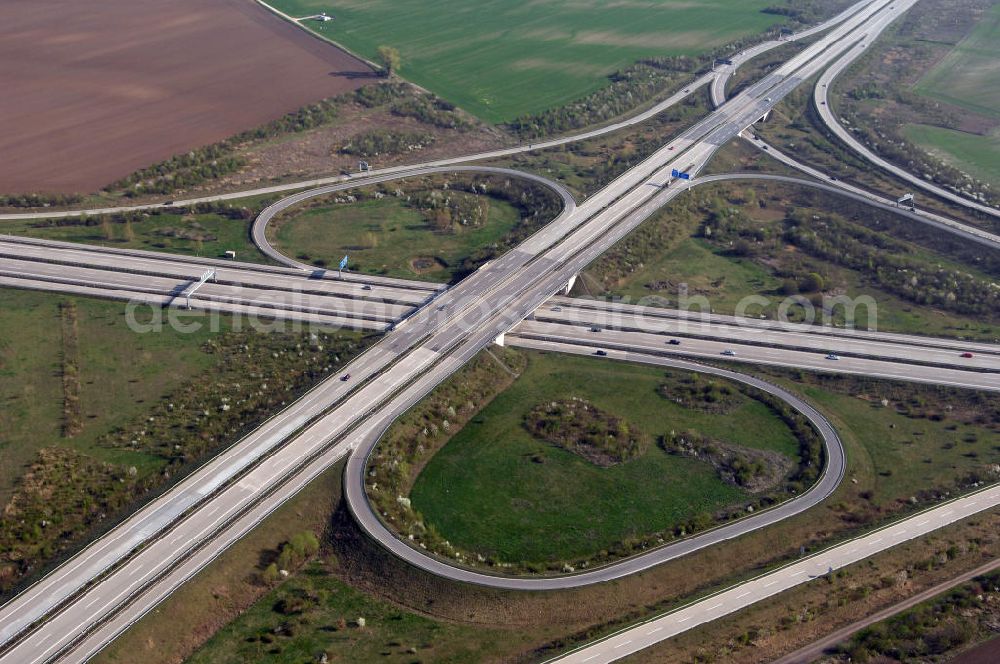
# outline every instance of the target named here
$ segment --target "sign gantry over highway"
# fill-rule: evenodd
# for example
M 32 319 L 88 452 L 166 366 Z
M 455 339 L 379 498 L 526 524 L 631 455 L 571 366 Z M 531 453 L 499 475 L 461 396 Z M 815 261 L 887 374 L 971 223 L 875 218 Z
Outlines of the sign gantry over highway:
M 184 293 L 186 298 L 186 308 L 190 310 L 191 308 L 191 296 L 203 285 L 211 278 L 214 282 L 216 279 L 216 270 L 213 268 L 205 271 L 198 282 L 186 289 Z

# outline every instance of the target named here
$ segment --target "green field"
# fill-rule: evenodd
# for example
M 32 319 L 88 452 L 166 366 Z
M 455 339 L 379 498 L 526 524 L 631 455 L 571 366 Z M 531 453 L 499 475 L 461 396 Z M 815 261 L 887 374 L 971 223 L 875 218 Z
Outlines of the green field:
M 43 446 L 66 445 L 102 460 L 135 464 L 143 469 L 145 459 L 142 453 L 107 448 L 94 444 L 101 435 L 136 418 L 193 375 L 211 366 L 216 358 L 200 348 L 210 333 L 206 330 L 186 335 L 165 327 L 162 333 L 138 334 L 127 328 L 123 303 L 83 298 L 68 298 L 37 292 L 0 289 L 0 390 L 0 451 L 4 460 L 0 474 L 0 504 L 4 504 L 14 484 Z M 59 320 L 59 303 L 68 299 L 77 304 L 79 326 L 81 404 L 84 421 L 83 432 L 71 439 L 62 437 L 61 331 Z
M 906 138 L 950 165 L 996 187 L 1000 187 L 1000 132 L 983 136 L 940 127 L 921 125 L 910 125 L 903 128 Z
M 482 248 L 494 244 L 514 228 L 520 220 L 519 212 L 508 203 L 490 198 L 488 222 L 478 227 L 455 227 L 447 232 L 435 231 L 420 212 L 393 196 L 378 200 L 367 200 L 351 204 L 324 205 L 308 209 L 280 223 L 275 234 L 276 244 L 285 254 L 309 261 L 322 261 L 327 265 L 335 265 L 343 255 L 349 254 L 351 271 L 441 282 L 452 279 L 462 260 Z M 422 268 L 419 259 L 431 259 Z
M 519 379 L 462 429 L 429 462 L 416 479 L 411 495 L 414 509 L 456 546 L 509 561 L 546 561 L 587 557 L 621 540 L 671 529 L 683 522 L 747 499 L 746 491 L 723 482 L 708 464 L 667 454 L 652 442 L 639 457 L 611 467 L 600 467 L 572 453 L 533 437 L 522 425 L 524 415 L 540 403 L 574 397 L 585 398 L 599 408 L 619 416 L 651 437 L 693 429 L 711 437 L 748 447 L 772 450 L 797 459 L 798 443 L 786 425 L 763 404 L 746 398 L 733 412 L 721 416 L 683 407 L 657 394 L 665 372 L 661 369 L 576 357 L 528 353 L 529 366 Z
M 942 61 L 922 78 L 916 87 L 917 92 L 986 116 L 1000 119 L 1000 68 L 997 64 L 1000 59 L 1000 5 L 995 5 L 984 16 L 969 36 L 958 44 Z
M 776 3 L 771 0 L 695 0 L 681 3 L 668 0 L 610 3 L 551 0 L 543 3 L 526 0 L 489 0 L 481 2 L 456 2 L 452 0 L 272 0 L 268 3 L 297 18 L 325 11 L 336 18 L 329 22 L 308 21 L 303 24 L 362 56 L 375 60 L 378 45 L 398 47 L 403 61 L 401 75 L 487 121 L 502 122 L 564 104 L 607 84 L 607 75 L 646 56 L 697 55 L 762 30 L 781 20 L 760 10 Z

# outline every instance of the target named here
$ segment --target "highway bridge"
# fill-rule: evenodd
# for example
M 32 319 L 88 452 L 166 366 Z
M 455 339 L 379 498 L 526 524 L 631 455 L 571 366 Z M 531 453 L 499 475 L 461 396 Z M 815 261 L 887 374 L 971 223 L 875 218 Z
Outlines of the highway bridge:
M 590 354 L 595 348 L 585 317 L 594 315 L 594 306 L 550 302 L 582 269 L 685 189 L 668 185 L 674 168 L 697 174 L 717 150 L 765 114 L 786 95 L 864 39 L 871 39 L 913 4 L 913 0 L 864 1 L 840 16 L 824 36 L 581 204 L 565 208 L 561 215 L 516 248 L 449 289 L 355 276 L 340 283 L 323 275 L 303 275 L 302 267 L 219 268 L 219 284 L 206 283 L 191 301 L 199 307 L 252 307 L 289 316 L 327 316 L 338 324 L 392 330 L 377 344 L 347 367 L 352 381 L 329 379 L 0 609 L 0 662 L 84 661 L 323 470 L 350 452 L 345 488 L 351 509 L 364 529 L 397 554 L 442 576 L 500 587 L 537 588 L 573 587 L 630 574 L 676 556 L 767 525 L 817 504 L 837 486 L 843 474 L 843 454 L 835 432 L 816 411 L 787 392 L 754 379 L 663 354 L 664 334 L 681 335 L 665 318 L 650 330 L 614 329 L 606 357 L 669 366 L 687 366 L 757 384 L 786 400 L 812 419 L 825 438 L 827 461 L 823 477 L 809 492 L 782 505 L 683 542 L 578 575 L 513 579 L 447 564 L 401 542 L 372 514 L 364 492 L 364 469 L 370 451 L 389 424 L 482 349 L 501 337 L 526 346 Z M 0 245 L 1 267 L 17 262 L 0 283 L 8 285 L 28 273 L 30 286 L 67 290 L 89 287 L 162 299 L 169 282 L 191 278 L 189 259 L 154 258 L 134 252 L 107 252 L 115 264 L 95 267 L 86 249 L 63 246 L 47 261 L 23 255 L 33 243 L 6 238 Z M 953 350 L 940 341 L 836 337 L 851 349 L 838 366 L 861 371 L 861 361 L 898 365 L 904 354 L 917 348 L 922 357 L 910 365 L 937 372 L 958 371 L 958 381 L 990 380 L 997 354 L 984 345 L 969 364 L 954 366 Z M 704 320 L 680 344 L 685 353 L 710 355 L 713 343 L 740 326 Z M 767 334 L 788 353 L 816 354 L 815 342 L 806 342 L 795 329 L 772 329 Z M 273 290 L 295 291 L 304 281 L 310 285 L 304 300 L 284 308 Z M 397 170 L 401 175 L 483 158 L 479 155 Z M 733 611 L 756 600 L 752 592 L 726 605 Z M 320 187 L 344 182 L 341 177 L 304 184 Z M 305 185 L 298 183 L 258 192 L 292 191 Z M 585 661 L 610 661 L 611 655 L 597 653 Z M 226 271 L 247 271 L 227 282 Z M 666 99 L 660 110 L 689 92 Z M 744 348 L 767 349 L 756 340 Z M 982 505 L 997 504 L 991 493 Z M 882 549 L 872 544 L 865 555 Z

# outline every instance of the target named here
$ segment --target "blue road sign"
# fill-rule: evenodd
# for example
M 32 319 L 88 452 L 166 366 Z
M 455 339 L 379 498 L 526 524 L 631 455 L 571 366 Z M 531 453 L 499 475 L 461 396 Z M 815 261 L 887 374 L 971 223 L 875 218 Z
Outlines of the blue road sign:
M 680 172 L 676 169 L 672 169 L 671 176 L 676 178 L 680 176 Z
M 346 268 L 348 264 L 349 255 L 345 255 L 342 259 L 339 264 L 339 268 L 338 269 L 342 270 Z
M 690 180 L 690 174 L 685 172 L 681 172 L 677 177 L 684 180 Z

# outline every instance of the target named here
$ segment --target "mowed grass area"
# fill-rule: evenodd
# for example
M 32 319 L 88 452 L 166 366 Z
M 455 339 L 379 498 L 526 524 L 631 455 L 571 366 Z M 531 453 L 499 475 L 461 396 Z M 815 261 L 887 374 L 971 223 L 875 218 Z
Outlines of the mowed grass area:
M 486 0 L 478 2 L 447 0 L 267 0 L 272 5 L 293 16 L 302 17 L 325 11 L 336 19 L 328 22 L 304 21 L 304 25 L 368 59 L 376 59 L 378 45 L 398 47 L 403 61 L 401 75 L 489 122 L 498 123 L 558 106 L 607 85 L 607 75 L 644 57 L 700 54 L 745 36 L 755 34 L 780 21 L 780 17 L 760 12 L 775 2 L 768 0 L 693 0 L 681 3 L 668 0 L 614 3 L 584 2 L 577 0 Z
M 916 90 L 920 93 L 982 115 L 1000 119 L 1000 68 L 997 64 L 1000 59 L 1000 5 L 994 5 L 983 17 L 970 35 L 959 43 L 942 61 L 922 78 L 916 86 Z
M 722 481 L 708 464 L 667 454 L 655 443 L 657 436 L 693 429 L 707 436 L 752 448 L 773 450 L 797 460 L 798 442 L 786 425 L 763 404 L 748 398 L 725 417 L 683 407 L 658 394 L 657 389 L 664 381 L 663 369 L 578 357 L 528 353 L 528 367 L 518 380 L 473 419 L 436 454 L 417 477 L 411 493 L 413 507 L 448 540 L 460 548 L 509 561 L 542 561 L 572 559 L 592 555 L 620 540 L 673 528 L 679 523 L 742 501 L 749 494 Z M 524 417 L 537 405 L 574 397 L 586 399 L 598 408 L 625 419 L 634 428 L 650 436 L 651 443 L 637 458 L 604 469 L 577 455 L 532 436 L 523 426 Z
M 192 256 L 223 258 L 226 251 L 235 251 L 237 260 L 244 262 L 264 263 L 269 261 L 250 241 L 251 219 L 232 219 L 216 213 L 192 214 L 162 213 L 142 217 L 127 224 L 115 221 L 104 224 L 98 219 L 45 221 L 7 221 L 0 225 L 0 233 L 14 235 L 119 248 L 138 249 Z
M 924 125 L 909 125 L 903 129 L 906 138 L 944 161 L 949 165 L 995 186 L 1000 186 L 1000 132 L 995 132 L 985 136 L 939 127 Z
M 306 261 L 321 261 L 325 265 L 335 267 L 344 255 L 350 255 L 349 269 L 358 272 L 432 281 L 450 281 L 462 260 L 482 248 L 497 242 L 520 222 L 520 212 L 508 203 L 490 198 L 487 222 L 478 227 L 454 225 L 449 231 L 436 231 L 419 210 L 409 207 L 400 199 L 393 197 L 378 200 L 366 200 L 349 204 L 333 204 L 310 208 L 280 223 L 272 239 L 285 254 Z
M 66 445 L 103 461 L 132 464 L 142 470 L 159 461 L 138 452 L 95 445 L 99 436 L 134 419 L 165 395 L 196 374 L 211 366 L 216 359 L 200 348 L 210 333 L 205 330 L 185 335 L 165 327 L 161 333 L 138 334 L 127 328 L 123 303 L 83 298 L 69 298 L 37 292 L 0 288 L 0 442 L 0 452 L 4 461 L 0 470 L 0 504 L 5 504 L 15 483 L 41 448 L 54 445 Z M 83 431 L 71 439 L 62 437 L 62 340 L 59 304 L 67 300 L 76 303 L 78 315 L 80 399 L 83 421 Z
M 891 385 L 885 381 L 833 380 L 775 371 L 766 376 L 808 393 L 831 418 L 843 436 L 849 463 L 847 477 L 829 504 L 755 534 L 715 547 L 706 560 L 663 565 L 633 581 L 646 595 L 639 597 L 628 588 L 599 586 L 585 592 L 557 595 L 544 614 L 529 594 L 515 594 L 492 605 L 505 616 L 492 625 L 483 615 L 491 606 L 475 587 L 449 584 L 417 573 L 400 563 L 360 553 L 375 582 L 364 587 L 351 578 L 359 562 L 327 552 L 273 590 L 259 584 L 258 574 L 276 545 L 304 528 L 323 532 L 340 497 L 341 464 L 311 484 L 95 658 L 102 664 L 162 664 L 186 660 L 191 649 L 222 627 L 193 657 L 194 662 L 304 662 L 325 651 L 331 662 L 362 662 L 376 659 L 392 663 L 514 661 L 525 649 L 582 629 L 560 620 L 584 606 L 595 606 L 591 625 L 634 612 L 636 604 L 658 613 L 657 601 L 686 596 L 702 583 L 713 585 L 754 573 L 801 542 L 813 547 L 824 546 L 815 533 L 836 537 L 860 524 L 841 520 L 845 511 L 865 509 L 872 504 L 894 511 L 920 490 L 949 484 L 968 469 L 1000 460 L 1000 452 L 986 427 L 953 426 L 954 409 L 939 422 L 909 418 L 881 407 L 878 396 Z M 931 386 L 905 385 L 890 401 L 916 395 L 940 409 L 967 402 L 960 392 L 946 400 L 936 400 Z M 302 612 L 291 616 L 278 610 L 288 598 L 301 599 Z M 359 547 L 349 537 L 337 550 L 352 553 Z M 419 592 L 424 587 L 433 588 L 433 602 Z M 920 557 L 927 558 L 940 546 L 934 542 Z M 367 619 L 364 630 L 353 624 L 359 616 Z M 881 569 L 899 570 L 896 559 Z M 974 443 L 964 441 L 971 433 L 979 437 Z M 258 597 L 244 614 L 232 619 Z M 327 539 L 338 542 L 342 531 Z M 875 570 L 874 581 L 886 572 Z

